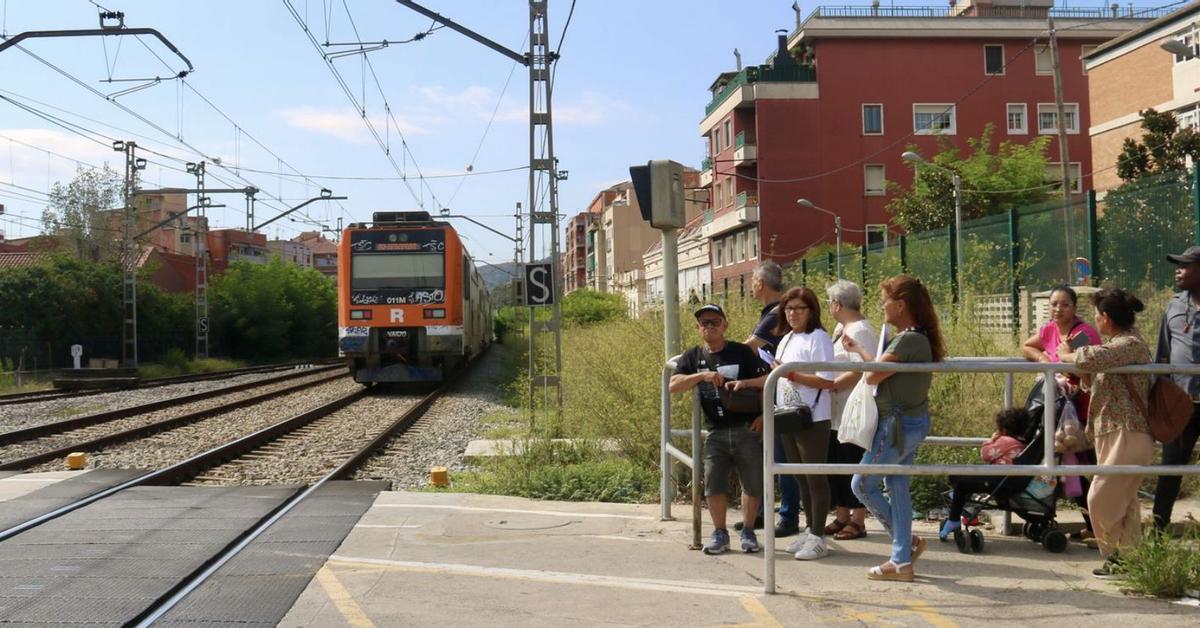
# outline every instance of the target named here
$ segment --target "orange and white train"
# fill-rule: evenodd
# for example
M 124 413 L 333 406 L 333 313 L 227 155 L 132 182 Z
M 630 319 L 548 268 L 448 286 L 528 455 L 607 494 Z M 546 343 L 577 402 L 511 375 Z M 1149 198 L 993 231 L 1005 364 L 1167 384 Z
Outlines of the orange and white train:
M 492 340 L 492 304 L 486 286 L 453 225 L 433 219 L 428 212 L 410 211 L 406 212 L 375 212 L 371 223 L 352 223 L 342 232 L 338 251 L 339 355 L 345 358 L 353 378 L 359 383 L 438 381 L 483 350 Z

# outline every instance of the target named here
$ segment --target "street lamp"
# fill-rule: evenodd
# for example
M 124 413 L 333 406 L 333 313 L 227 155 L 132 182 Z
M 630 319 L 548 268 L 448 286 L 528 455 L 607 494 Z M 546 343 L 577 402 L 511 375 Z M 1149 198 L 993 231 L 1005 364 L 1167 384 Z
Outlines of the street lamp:
M 960 295 L 962 294 L 963 274 L 962 217 L 961 204 L 962 196 L 960 175 L 955 171 L 940 165 L 926 161 L 921 155 L 913 151 L 904 151 L 901 156 L 903 160 L 912 163 L 918 167 L 924 165 L 950 174 L 952 179 L 954 199 L 956 264 L 958 269 L 958 287 Z
M 818 206 L 805 198 L 800 198 L 795 202 L 799 205 L 820 211 L 833 216 L 835 224 L 837 254 L 836 261 L 836 273 L 838 280 L 842 279 L 841 266 L 842 231 L 840 215 L 836 213 Z
M 1186 59 L 1196 58 L 1196 51 L 1190 46 L 1178 39 L 1174 38 L 1168 38 L 1159 42 L 1159 47 L 1166 51 Z

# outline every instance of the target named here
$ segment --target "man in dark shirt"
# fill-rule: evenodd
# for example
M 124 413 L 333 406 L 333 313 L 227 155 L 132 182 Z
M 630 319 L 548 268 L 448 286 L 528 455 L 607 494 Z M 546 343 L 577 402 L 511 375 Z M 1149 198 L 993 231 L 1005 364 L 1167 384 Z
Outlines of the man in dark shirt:
M 1168 303 L 1161 323 L 1156 353 L 1156 362 L 1193 366 L 1200 363 L 1200 246 L 1192 246 L 1179 255 L 1167 255 L 1168 260 L 1176 265 L 1174 279 L 1178 292 Z M 1192 418 L 1179 438 L 1162 446 L 1162 465 L 1188 465 L 1200 433 L 1200 377 L 1189 375 L 1173 375 L 1174 381 L 1193 398 L 1194 408 Z M 1181 486 L 1181 476 L 1160 476 L 1156 487 L 1153 514 L 1156 528 L 1161 531 L 1170 523 L 1173 508 Z
M 743 344 L 726 340 L 725 333 L 729 325 L 724 312 L 717 304 L 707 304 L 696 310 L 695 315 L 703 344 L 689 349 L 678 359 L 675 374 L 670 378 L 669 391 L 675 394 L 696 388 L 708 432 L 703 450 L 705 495 L 715 529 L 710 539 L 703 547 L 706 554 L 719 554 L 729 548 L 729 536 L 726 526 L 727 495 L 732 492 L 728 481 L 731 470 L 736 468 L 742 484 L 743 496 L 743 528 L 741 532 L 741 547 L 744 552 L 757 552 L 759 547 L 753 528 L 753 520 L 758 510 L 763 488 L 761 430 L 762 426 L 761 407 L 751 411 L 728 408 L 721 392 L 727 382 L 759 378 L 767 372 L 767 367 L 754 350 Z
M 774 333 L 777 321 L 779 301 L 783 291 L 783 271 L 779 264 L 769 260 L 759 265 L 753 273 L 752 286 L 752 296 L 763 305 L 757 325 L 745 343 L 752 348 L 762 350 L 773 356 L 781 338 Z M 794 475 L 782 475 L 779 479 L 781 497 L 778 520 L 776 524 L 776 536 L 789 536 L 799 532 L 800 492 L 800 486 Z M 781 462 L 787 462 L 787 456 L 780 437 L 777 433 L 775 447 L 775 458 Z M 759 512 L 755 524 L 755 528 L 762 528 L 764 521 L 763 513 Z

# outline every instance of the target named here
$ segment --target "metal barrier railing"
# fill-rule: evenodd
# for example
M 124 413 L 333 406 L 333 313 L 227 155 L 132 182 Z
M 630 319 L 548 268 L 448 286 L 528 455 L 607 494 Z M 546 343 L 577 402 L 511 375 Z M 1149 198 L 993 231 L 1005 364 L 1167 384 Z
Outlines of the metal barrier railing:
M 1055 373 L 1083 374 L 1074 364 L 1052 363 L 1033 363 L 1011 358 L 951 359 L 938 363 L 857 362 L 790 362 L 775 368 L 767 378 L 763 391 L 763 512 L 774 512 L 774 477 L 780 474 L 803 475 L 817 474 L 828 475 L 945 475 L 953 473 L 985 476 L 1036 475 L 1200 475 L 1200 465 L 1062 465 L 1055 461 L 1054 442 L 1056 416 L 1051 412 L 1043 412 L 1043 462 L 1039 465 L 936 464 L 930 465 L 869 464 L 776 464 L 774 457 L 774 440 L 774 401 L 779 379 L 793 372 L 819 372 L 973 373 L 1006 375 L 1006 404 L 1012 405 L 1012 375 L 1019 373 L 1039 374 L 1043 376 L 1043 397 L 1046 407 L 1053 407 L 1058 394 Z M 662 432 L 664 488 L 669 486 L 669 455 L 685 461 L 693 471 L 693 530 L 698 543 L 700 523 L 699 507 L 702 461 L 693 459 L 670 444 L 670 397 L 667 389 L 677 356 L 666 363 L 663 373 L 663 405 Z M 1104 371 L 1113 374 L 1175 374 L 1200 375 L 1200 366 L 1185 366 L 1165 364 L 1147 364 L 1121 367 Z M 764 592 L 775 593 L 774 526 L 764 524 Z M 698 402 L 693 402 L 693 452 L 701 452 Z M 952 437 L 929 437 L 924 443 L 955 445 L 966 444 L 963 439 Z M 670 489 L 663 491 L 663 519 L 670 519 Z

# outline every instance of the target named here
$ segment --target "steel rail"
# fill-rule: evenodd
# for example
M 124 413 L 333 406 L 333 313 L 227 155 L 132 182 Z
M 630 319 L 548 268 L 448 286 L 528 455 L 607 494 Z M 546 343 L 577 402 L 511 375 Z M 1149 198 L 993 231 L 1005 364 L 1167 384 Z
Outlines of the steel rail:
M 335 360 L 317 360 L 245 367 L 211 372 L 147 379 L 140 382 L 134 389 L 143 389 L 177 384 L 228 378 L 251 374 L 275 371 L 309 365 L 317 367 L 341 363 Z M 13 405 L 118 392 L 122 389 L 73 391 L 63 391 L 54 389 L 0 395 L 0 405 Z
M 108 445 L 147 436 L 179 427 L 221 414 L 263 402 L 308 388 L 315 384 L 320 384 L 340 378 L 343 374 L 334 374 L 325 378 L 310 382 L 302 382 L 263 394 L 238 400 L 218 406 L 189 413 L 68 445 L 15 460 L 0 462 L 0 471 L 9 470 L 21 470 L 80 451 L 94 451 Z
M 453 382 L 448 381 L 420 400 L 387 428 L 330 472 L 290 498 L 278 508 L 264 517 L 260 523 L 232 544 L 221 554 L 199 569 L 190 577 L 181 583 L 160 602 L 146 610 L 127 625 L 148 626 L 161 619 L 191 593 L 203 584 L 225 565 L 298 505 L 329 482 L 349 478 L 355 470 L 394 436 L 405 431 L 423 415 L 430 405 L 443 394 Z M 314 417 L 308 420 L 289 425 L 287 431 L 291 431 L 320 418 Z
M 0 445 L 4 445 L 28 440 L 38 437 L 105 423 L 137 415 L 223 395 L 337 369 L 338 365 L 291 372 L 275 377 L 232 385 L 182 396 L 63 420 L 0 433 Z

